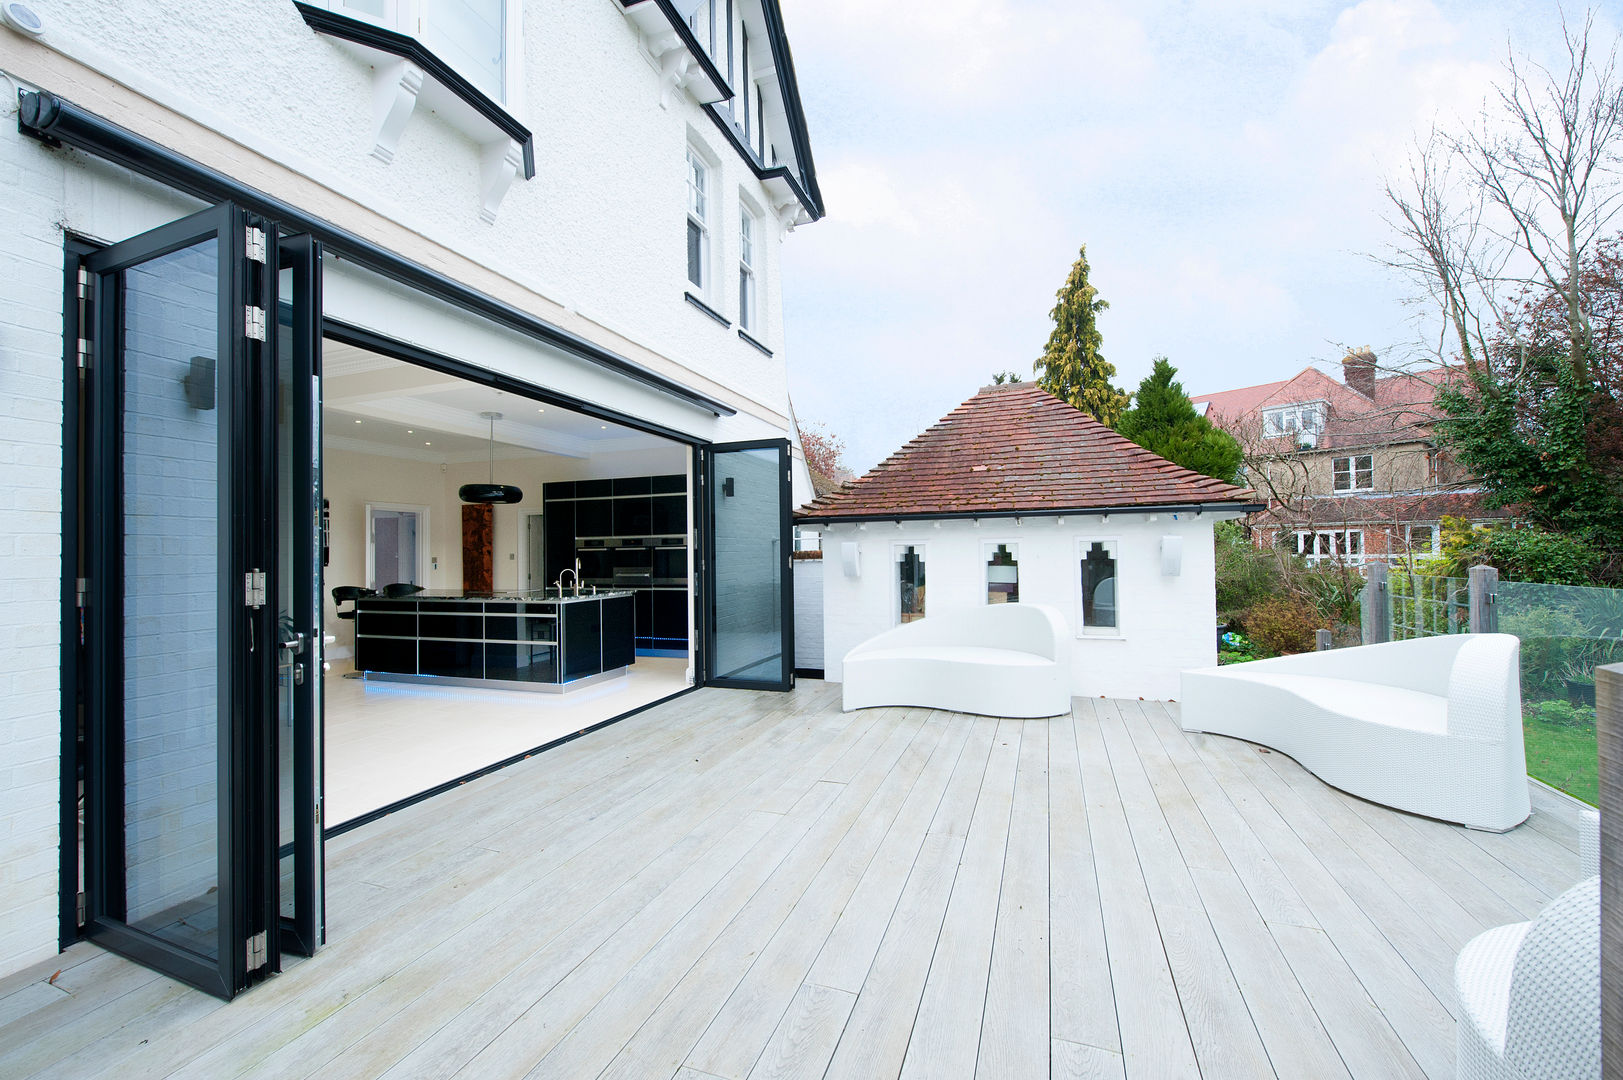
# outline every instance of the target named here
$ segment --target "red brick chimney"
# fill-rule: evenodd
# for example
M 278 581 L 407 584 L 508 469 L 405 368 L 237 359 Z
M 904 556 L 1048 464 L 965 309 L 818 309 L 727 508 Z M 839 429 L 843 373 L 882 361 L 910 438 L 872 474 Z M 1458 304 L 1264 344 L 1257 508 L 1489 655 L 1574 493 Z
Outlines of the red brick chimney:
M 1371 400 L 1375 397 L 1377 357 L 1369 346 L 1349 351 L 1343 359 L 1343 381 L 1346 386 Z

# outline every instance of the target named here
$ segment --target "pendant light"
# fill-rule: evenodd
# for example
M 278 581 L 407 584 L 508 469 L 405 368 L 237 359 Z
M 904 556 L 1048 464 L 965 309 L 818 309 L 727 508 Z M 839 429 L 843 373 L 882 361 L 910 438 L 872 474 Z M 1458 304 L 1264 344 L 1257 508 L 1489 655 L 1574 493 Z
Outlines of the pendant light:
M 494 449 L 494 422 L 502 418 L 501 412 L 483 412 L 479 415 L 490 422 L 490 479 L 488 483 L 475 483 L 462 485 L 459 489 L 459 497 L 462 502 L 478 504 L 508 504 L 521 502 L 523 498 L 522 490 L 515 486 L 494 483 L 493 459 Z

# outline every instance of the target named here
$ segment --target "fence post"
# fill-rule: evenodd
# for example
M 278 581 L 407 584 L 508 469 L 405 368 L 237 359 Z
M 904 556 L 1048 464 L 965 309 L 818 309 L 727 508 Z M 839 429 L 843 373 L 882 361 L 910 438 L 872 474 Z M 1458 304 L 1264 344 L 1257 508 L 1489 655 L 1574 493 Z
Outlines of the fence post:
M 1391 601 L 1388 583 L 1388 566 L 1383 562 L 1368 563 L 1367 586 L 1363 594 L 1362 613 L 1362 639 L 1365 645 L 1389 641 L 1391 637 Z
M 1498 570 L 1490 566 L 1473 566 L 1468 573 L 1469 631 L 1473 633 L 1497 633 L 1498 623 L 1497 598 Z
M 1316 651 L 1328 651 L 1332 649 L 1332 635 L 1330 630 L 1326 629 L 1319 629 L 1315 631 Z
M 1596 667 L 1599 777 L 1601 892 L 1602 896 L 1601 943 L 1602 1058 L 1605 1080 L 1623 1080 L 1623 663 Z

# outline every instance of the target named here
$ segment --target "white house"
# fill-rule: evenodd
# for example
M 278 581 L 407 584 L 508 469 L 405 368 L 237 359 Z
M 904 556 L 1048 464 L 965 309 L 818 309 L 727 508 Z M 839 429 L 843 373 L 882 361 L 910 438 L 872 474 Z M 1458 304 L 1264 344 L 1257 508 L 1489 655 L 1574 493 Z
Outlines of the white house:
M 1009 384 L 984 388 L 861 478 L 801 508 L 796 519 L 823 529 L 825 677 L 841 681 L 841 658 L 860 643 L 900 623 L 952 610 L 993 603 L 1039 602 L 1062 611 L 1071 637 L 1071 682 L 1073 695 L 1166 699 L 1176 696 L 1181 669 L 1216 663 L 1213 524 L 1257 508 L 1253 493 L 1182 468 L 1145 450 L 1033 384 Z
M 86 937 L 227 997 L 323 941 L 322 837 L 695 685 L 788 689 L 793 680 L 790 509 L 811 495 L 788 400 L 779 249 L 788 232 L 824 213 L 778 0 L 325 0 L 211 4 L 20 0 L 0 6 L 0 419 L 0 548 L 7 566 L 0 620 L 0 976 Z M 475 692 L 454 726 L 431 721 Z

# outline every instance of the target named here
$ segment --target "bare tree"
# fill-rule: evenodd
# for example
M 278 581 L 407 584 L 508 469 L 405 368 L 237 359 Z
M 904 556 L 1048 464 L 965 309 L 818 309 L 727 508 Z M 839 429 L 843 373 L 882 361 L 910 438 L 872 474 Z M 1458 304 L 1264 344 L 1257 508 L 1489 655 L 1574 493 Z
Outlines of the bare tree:
M 1619 85 L 1616 44 L 1602 54 L 1593 47 L 1594 17 L 1588 13 L 1578 29 L 1561 18 L 1566 66 L 1559 74 L 1507 48 L 1506 75 L 1485 105 L 1478 126 L 1458 136 L 1434 131 L 1414 149 L 1405 173 L 1385 185 L 1400 243 L 1387 263 L 1414 278 L 1445 321 L 1434 351 L 1446 360 L 1450 334 L 1460 359 L 1474 372 L 1489 361 L 1489 337 L 1514 333 L 1508 310 L 1531 292 L 1549 290 L 1564 297 L 1568 360 L 1576 377 L 1586 374 L 1594 336 L 1580 290 L 1580 268 L 1623 204 L 1619 168 L 1623 161 L 1623 85 Z

